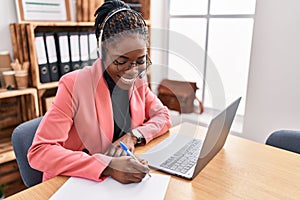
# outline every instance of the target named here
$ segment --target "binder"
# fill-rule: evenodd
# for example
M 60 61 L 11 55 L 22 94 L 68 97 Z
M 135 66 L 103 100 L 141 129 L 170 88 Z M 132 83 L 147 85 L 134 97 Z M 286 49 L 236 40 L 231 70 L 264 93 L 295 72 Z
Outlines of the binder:
M 80 57 L 79 40 L 79 36 L 78 32 L 70 32 L 69 34 L 70 44 L 71 60 L 72 66 L 72 70 L 75 70 L 80 69 Z
M 46 83 L 51 81 L 48 67 L 46 51 L 44 39 L 44 37 L 42 33 L 36 33 L 35 36 L 35 44 L 37 56 L 39 69 L 40 78 L 40 82 L 42 83 Z
M 97 43 L 96 36 L 94 32 L 89 32 L 89 65 L 92 65 L 97 58 L 98 58 L 97 51 Z
M 54 33 L 45 33 L 46 54 L 47 56 L 48 67 L 50 74 L 50 78 L 52 82 L 58 81 L 60 77 L 58 67 L 58 62 L 56 49 Z
M 84 67 L 89 65 L 89 49 L 88 44 L 89 46 L 88 41 L 88 32 L 80 32 L 79 38 L 80 44 L 80 62 L 81 68 L 85 68 Z
M 72 67 L 71 66 L 69 42 L 69 37 L 67 32 L 58 32 L 57 35 L 57 48 L 59 64 L 59 71 L 61 76 L 71 71 Z

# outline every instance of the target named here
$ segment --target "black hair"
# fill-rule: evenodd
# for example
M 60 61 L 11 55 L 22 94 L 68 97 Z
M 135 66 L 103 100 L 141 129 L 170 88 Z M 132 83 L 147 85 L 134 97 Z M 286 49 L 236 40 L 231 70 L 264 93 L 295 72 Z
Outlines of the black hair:
M 144 38 L 147 43 L 148 41 L 148 30 L 145 22 L 141 15 L 135 11 L 131 9 L 127 4 L 122 1 L 118 0 L 110 0 L 103 3 L 96 11 L 94 15 L 96 17 L 95 22 L 95 26 L 94 24 L 96 39 L 99 44 L 99 40 L 104 41 L 108 41 L 108 39 L 114 40 L 116 38 L 112 37 L 125 32 L 134 33 L 138 33 Z M 121 10 L 120 12 L 116 12 L 116 11 Z M 101 30 L 104 32 L 101 34 Z M 117 13 L 112 15 L 115 12 Z M 103 50 L 103 46 L 102 48 L 101 50 Z

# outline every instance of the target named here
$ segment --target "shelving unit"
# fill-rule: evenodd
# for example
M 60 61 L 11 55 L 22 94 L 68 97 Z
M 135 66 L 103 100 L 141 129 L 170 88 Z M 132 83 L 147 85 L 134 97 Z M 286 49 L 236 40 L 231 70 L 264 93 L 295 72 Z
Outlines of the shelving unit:
M 22 96 L 27 95 L 31 95 L 32 99 L 30 104 L 30 102 L 25 103 L 27 104 L 25 109 L 25 111 L 26 109 L 28 114 L 30 111 L 32 117 L 29 117 L 33 119 L 34 118 L 39 117 L 40 114 L 39 113 L 38 101 L 37 90 L 34 88 L 25 88 L 27 89 L 13 90 L 12 91 L 8 90 L 0 91 L 0 99 L 2 99 L 12 97 Z
M 1 113 L 0 114 L 0 184 L 6 184 L 6 194 L 8 195 L 20 190 L 25 189 L 25 185 L 22 183 L 20 174 L 18 168 L 18 166 L 15 160 L 15 156 L 11 142 L 11 135 L 14 128 L 19 124 L 23 122 L 37 117 L 40 115 L 39 110 L 37 90 L 34 88 L 29 88 L 25 89 L 8 91 L 10 90 L 0 90 L 0 109 Z
M 51 22 L 38 22 L 34 23 L 30 23 L 26 24 L 28 37 L 29 54 L 30 56 L 31 65 L 32 85 L 37 88 L 38 92 L 39 101 L 39 105 L 41 116 L 47 111 L 43 109 L 43 101 L 44 95 L 49 91 L 53 91 L 49 93 L 55 93 L 58 86 L 58 81 L 54 82 L 42 83 L 40 79 L 40 73 L 38 64 L 37 59 L 37 55 L 34 38 L 36 33 L 55 32 L 74 32 L 89 31 L 93 31 L 94 27 L 94 23 L 90 22 L 59 22 L 55 23 Z
M 72 32 L 89 31 L 93 31 L 94 27 L 94 23 L 90 22 L 59 22 L 55 23 L 51 22 L 38 22 L 34 23 L 29 23 L 25 26 L 27 27 L 28 40 L 30 56 L 31 65 L 32 81 L 33 86 L 37 88 L 38 90 L 41 89 L 46 89 L 53 88 L 57 87 L 58 83 L 58 82 L 41 83 L 40 78 L 40 74 L 38 66 L 37 58 L 37 54 L 34 41 L 36 32 L 37 33 L 54 32 Z

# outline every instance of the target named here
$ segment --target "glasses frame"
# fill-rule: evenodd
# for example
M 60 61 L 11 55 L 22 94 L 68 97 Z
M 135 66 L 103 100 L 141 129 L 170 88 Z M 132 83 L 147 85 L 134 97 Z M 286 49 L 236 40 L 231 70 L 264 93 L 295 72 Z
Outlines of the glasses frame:
M 119 73 L 120 72 L 124 72 L 133 68 L 134 66 L 138 68 L 139 71 L 138 76 L 139 77 L 141 78 L 144 77 L 150 65 L 152 65 L 152 62 L 148 54 L 146 54 L 146 59 L 145 63 L 141 64 L 139 64 L 135 61 L 136 62 L 129 62 L 128 60 L 125 64 L 124 62 L 124 66 L 128 62 L 128 65 L 126 68 L 120 70 L 119 67 L 118 61 L 116 59 L 112 61 L 111 65 L 112 64 L 115 65 Z M 146 65 L 146 68 L 142 70 L 139 70 L 139 66 L 141 65 Z M 112 58 L 111 55 L 110 57 Z M 116 61 L 117 63 L 114 62 Z

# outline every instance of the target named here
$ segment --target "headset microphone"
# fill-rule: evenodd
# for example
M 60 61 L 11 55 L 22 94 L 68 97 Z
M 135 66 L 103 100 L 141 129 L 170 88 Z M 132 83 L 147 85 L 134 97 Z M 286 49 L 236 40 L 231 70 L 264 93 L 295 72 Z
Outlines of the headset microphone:
M 146 64 L 146 69 L 141 72 L 138 76 L 141 79 L 144 78 L 145 75 L 146 75 L 147 72 L 147 69 L 148 69 L 148 64 Z M 151 62 L 151 61 L 150 61 Z M 152 63 L 151 64 L 152 64 Z
M 137 76 L 141 79 L 145 76 L 145 73 L 146 75 L 145 71 L 144 71 Z

